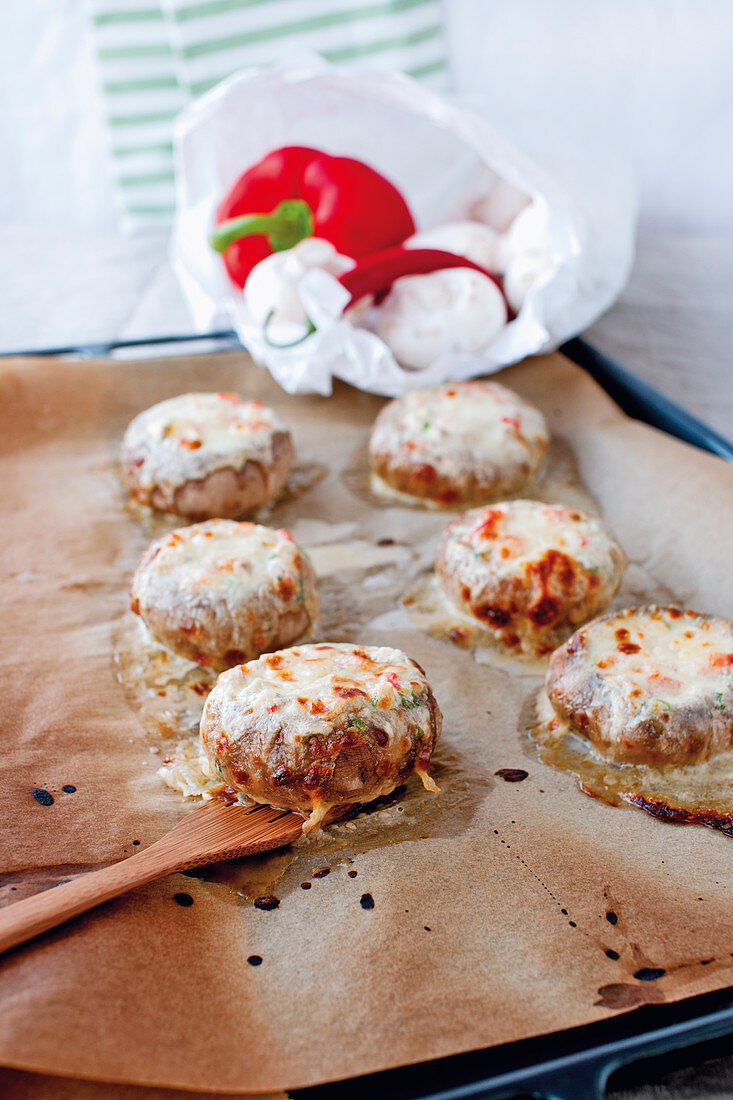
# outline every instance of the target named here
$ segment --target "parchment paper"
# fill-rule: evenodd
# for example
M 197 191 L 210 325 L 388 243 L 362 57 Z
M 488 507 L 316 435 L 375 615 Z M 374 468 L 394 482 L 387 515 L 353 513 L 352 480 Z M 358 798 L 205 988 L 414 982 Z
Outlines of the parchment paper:
M 190 808 L 155 775 L 159 759 L 113 672 L 114 638 L 127 607 L 127 580 L 149 535 L 127 512 L 115 470 L 116 445 L 129 418 L 153 402 L 190 389 L 236 389 L 274 404 L 294 427 L 300 460 L 325 464 L 331 472 L 306 493 L 275 509 L 270 522 L 336 532 L 351 524 L 348 538 L 394 551 L 393 561 L 333 577 L 323 588 L 339 605 L 330 619 L 342 637 L 402 646 L 425 666 L 446 719 L 436 774 L 444 792 L 438 800 L 413 788 L 377 814 L 362 814 L 333 833 L 273 857 L 256 871 L 280 899 L 279 909 L 261 912 L 236 893 L 231 883 L 173 876 L 106 905 L 0 959 L 0 1064 L 43 1073 L 221 1092 L 273 1091 L 358 1074 L 590 1022 L 617 1011 L 720 988 L 733 981 L 730 839 L 706 829 L 666 825 L 632 809 L 615 809 L 581 794 L 571 777 L 541 764 L 526 736 L 539 678 L 477 663 L 470 653 L 407 625 L 388 629 L 394 569 L 408 575 L 412 541 L 427 545 L 450 517 L 367 501 L 348 476 L 381 401 L 341 386 L 332 398 L 286 396 L 243 353 L 139 363 L 10 360 L 0 367 L 1 463 L 5 518 L 1 571 L 3 723 L 0 806 L 3 834 L 0 898 L 5 905 L 76 873 L 120 858 L 153 841 Z M 577 460 L 582 479 L 633 562 L 626 599 L 661 594 L 699 610 L 733 616 L 729 552 L 733 539 L 733 470 L 722 462 L 628 420 L 581 371 L 557 355 L 505 370 L 500 378 L 540 405 Z M 368 600 L 382 628 L 365 629 L 358 608 Z M 502 767 L 527 770 L 526 781 L 509 783 L 494 775 Z M 32 788 L 48 789 L 55 801 L 45 807 L 32 797 Z M 654 982 L 633 977 L 642 967 L 666 971 Z M 194 903 L 177 905 L 175 893 L 188 892 Z

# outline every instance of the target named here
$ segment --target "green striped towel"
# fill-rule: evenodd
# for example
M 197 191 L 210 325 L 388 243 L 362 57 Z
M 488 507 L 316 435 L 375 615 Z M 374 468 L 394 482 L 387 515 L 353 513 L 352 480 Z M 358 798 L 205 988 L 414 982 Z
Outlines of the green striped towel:
M 171 134 L 173 118 L 188 102 L 238 69 L 274 63 L 295 50 L 316 51 L 333 63 L 359 69 L 397 69 L 441 87 L 447 75 L 439 0 L 90 0 L 109 134 L 113 176 L 123 228 L 131 231 L 169 226 L 174 212 L 174 181 Z

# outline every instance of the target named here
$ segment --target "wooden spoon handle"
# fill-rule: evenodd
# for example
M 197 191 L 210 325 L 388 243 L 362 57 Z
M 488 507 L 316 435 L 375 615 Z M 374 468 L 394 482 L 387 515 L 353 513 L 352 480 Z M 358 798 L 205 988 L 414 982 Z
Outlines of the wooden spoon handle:
M 159 850 L 153 853 L 154 846 L 120 862 L 98 870 L 82 874 L 69 881 L 22 900 L 0 910 L 0 954 L 101 903 L 172 872 L 180 865 L 180 860 L 173 862 Z

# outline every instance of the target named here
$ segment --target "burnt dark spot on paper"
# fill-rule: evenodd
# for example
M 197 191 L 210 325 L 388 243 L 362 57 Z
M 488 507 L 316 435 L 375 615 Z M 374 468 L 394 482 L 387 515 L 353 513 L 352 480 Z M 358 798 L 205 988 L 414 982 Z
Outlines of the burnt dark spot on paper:
M 620 953 L 613 949 L 606 949 L 605 954 L 608 958 L 615 961 L 620 958 Z
M 666 970 L 662 968 L 643 967 L 634 972 L 634 978 L 643 982 L 655 981 L 661 978 L 666 974 Z
M 357 870 L 352 869 L 348 871 L 348 877 L 352 878 L 356 878 L 358 874 Z
M 178 892 L 173 895 L 173 900 L 179 905 L 183 907 L 190 907 L 194 904 L 194 900 L 192 896 L 185 892 Z
M 305 881 L 301 883 L 301 889 L 306 890 L 310 890 L 312 887 L 312 883 L 307 881 Z
M 248 964 L 255 967 L 261 965 L 264 959 L 259 955 L 253 955 L 248 956 L 247 960 Z
M 616 913 L 612 911 L 608 911 L 606 914 L 606 919 L 610 924 L 615 926 L 618 922 L 618 917 Z
M 132 846 L 138 846 L 141 844 L 140 840 L 133 840 L 132 844 L 134 845 Z
M 427 932 L 431 932 L 432 930 L 430 926 L 424 926 L 424 930 Z
M 671 805 L 662 797 L 649 797 L 639 793 L 635 793 L 629 796 L 628 801 L 655 817 L 673 824 L 699 824 L 719 831 L 728 836 L 733 836 L 733 814 L 727 811 L 718 812 L 714 810 L 702 808 L 687 809 Z
M 312 872 L 312 877 L 318 879 L 326 877 L 330 872 L 330 867 L 322 867 Z
M 49 806 L 54 803 L 54 799 L 52 795 L 48 790 L 41 788 L 34 788 L 31 793 L 33 798 L 42 806 Z
M 373 897 L 370 893 L 363 893 L 360 899 L 360 904 L 363 909 L 368 910 L 374 909 L 375 905 Z
M 70 794 L 75 793 L 77 789 L 75 785 L 71 784 L 66 784 L 62 786 L 62 792 Z
M 654 986 L 648 987 L 623 983 L 613 983 L 601 986 L 598 990 L 599 999 L 595 1001 L 594 1005 L 611 1009 L 626 1009 L 649 1003 L 661 1003 L 664 999 L 662 992 Z
M 502 778 L 505 782 L 513 783 L 520 782 L 528 778 L 528 773 L 526 770 L 518 768 L 502 768 L 497 770 L 494 774 L 498 777 Z
M 280 905 L 280 899 L 273 895 L 264 895 L 254 899 L 254 907 L 260 910 L 267 911 L 271 911 L 277 909 Z

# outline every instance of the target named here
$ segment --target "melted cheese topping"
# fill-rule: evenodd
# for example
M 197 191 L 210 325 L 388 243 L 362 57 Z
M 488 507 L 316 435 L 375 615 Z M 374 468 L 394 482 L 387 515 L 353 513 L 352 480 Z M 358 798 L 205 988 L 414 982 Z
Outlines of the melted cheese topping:
M 585 658 L 604 681 L 612 686 L 617 707 L 636 712 L 661 712 L 706 700 L 713 709 L 720 708 L 722 714 L 733 702 L 733 624 L 723 619 L 706 617 L 672 608 L 652 608 L 627 612 L 597 621 L 582 631 Z
M 361 647 L 344 644 L 316 644 L 284 649 L 221 674 L 205 705 L 201 723 L 201 737 L 216 772 L 225 777 L 229 757 L 241 742 L 240 755 L 266 782 L 245 780 L 242 788 L 250 799 L 279 805 L 269 774 L 287 761 L 287 768 L 303 775 L 304 760 L 321 757 L 323 746 L 319 739 L 339 732 L 357 734 L 373 731 L 378 758 L 373 775 L 355 774 L 351 786 L 339 799 L 330 802 L 316 787 L 305 793 L 298 809 L 307 815 L 304 832 L 316 827 L 334 806 L 370 801 L 395 789 L 399 768 L 408 760 L 428 791 L 439 791 L 428 773 L 430 754 L 439 730 L 432 710 L 430 688 L 423 674 L 401 651 L 385 647 Z M 240 787 L 236 772 L 227 781 Z M 384 772 L 379 765 L 389 764 Z
M 402 754 L 405 716 L 409 716 L 409 725 L 425 731 L 430 727 L 429 687 L 424 676 L 402 651 L 386 647 L 361 647 L 344 644 L 300 645 L 265 656 L 221 674 L 204 710 L 214 701 L 221 704 L 221 730 L 231 744 L 245 736 L 254 724 L 263 732 L 284 730 L 286 741 L 296 745 L 312 737 L 328 734 L 345 714 L 354 726 L 372 721 L 386 733 L 390 746 Z
M 145 556 L 141 584 L 150 583 L 151 575 L 174 576 L 179 580 L 184 579 L 188 592 L 218 593 L 224 596 L 231 595 L 236 603 L 254 587 L 260 587 L 265 580 L 274 583 L 288 577 L 297 577 L 299 573 L 298 558 L 303 558 L 303 551 L 298 549 L 289 531 L 226 519 L 209 519 L 204 523 L 180 528 L 155 541 Z
M 207 601 L 221 600 L 235 609 L 245 603 L 253 593 L 267 587 L 282 595 L 285 606 L 303 590 L 302 563 L 306 556 L 285 529 L 277 530 L 246 522 L 213 520 L 176 530 L 151 544 L 134 579 L 133 590 L 142 605 L 161 586 L 168 588 L 171 583 L 192 597 L 205 596 Z
M 573 559 L 581 571 L 598 576 L 600 585 L 613 589 L 617 586 L 625 561 L 624 553 L 611 537 L 599 519 L 580 509 L 528 500 L 519 500 L 469 511 L 452 523 L 446 534 L 450 556 L 461 563 L 461 577 L 466 571 L 482 574 L 487 564 L 497 577 L 517 576 L 524 577 L 527 565 L 540 560 L 553 549 Z
M 166 785 L 179 792 L 186 798 L 201 797 L 203 801 L 209 801 L 214 793 L 221 791 L 223 784 L 221 779 L 214 774 L 203 746 L 199 740 L 190 739 L 178 743 L 175 748 L 164 760 L 157 773 Z
M 626 762 L 692 764 L 733 748 L 733 623 L 672 608 L 636 608 L 594 621 L 579 631 L 551 657 L 546 684 L 548 695 L 558 714 L 612 758 Z
M 435 569 L 445 594 L 459 607 L 479 619 L 507 645 L 539 655 L 552 651 L 579 625 L 604 609 L 620 585 L 626 561 L 623 551 L 608 534 L 600 520 L 579 509 L 533 501 L 521 500 L 469 511 L 452 522 L 443 534 Z
M 460 481 L 466 471 L 501 472 L 507 467 L 530 464 L 535 469 L 548 442 L 548 431 L 542 414 L 511 391 L 496 382 L 475 382 L 451 383 L 427 390 L 414 391 L 387 405 L 375 424 L 370 441 L 370 454 L 389 453 L 397 459 L 403 458 L 413 464 L 428 462 L 442 475 Z
M 258 401 L 244 402 L 234 393 L 190 393 L 166 400 L 142 412 L 129 425 L 123 440 L 123 450 L 135 457 L 138 484 L 148 489 L 165 484 L 180 486 L 223 467 L 241 468 L 248 460 L 267 466 L 273 462 L 273 434 L 288 430 L 274 411 Z

